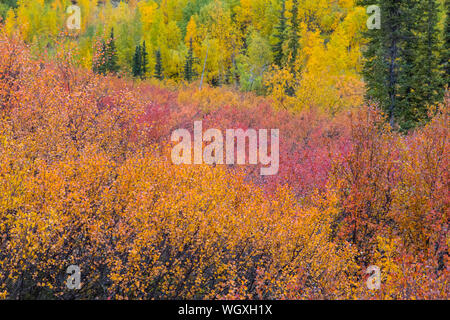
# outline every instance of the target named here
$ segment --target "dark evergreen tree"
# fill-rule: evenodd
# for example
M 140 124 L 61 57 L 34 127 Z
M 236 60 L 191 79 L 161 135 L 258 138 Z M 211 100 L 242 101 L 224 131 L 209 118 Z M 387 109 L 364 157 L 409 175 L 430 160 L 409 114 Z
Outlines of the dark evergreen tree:
M 114 31 L 113 27 L 111 30 L 110 38 L 107 43 L 106 48 L 106 58 L 107 56 L 106 67 L 107 71 L 114 73 L 118 72 L 119 70 L 117 51 L 115 44 Z
M 141 77 L 145 79 L 147 74 L 148 59 L 148 55 L 146 47 L 146 42 L 144 41 L 141 48 L 142 49 L 141 56 Z
M 132 72 L 134 77 L 140 77 L 142 74 L 142 50 L 140 45 L 137 45 L 135 49 L 135 52 L 133 57 L 132 66 Z
M 404 47 L 409 48 L 410 52 L 406 52 L 400 57 L 401 69 L 399 104 L 400 108 L 398 116 L 398 123 L 404 131 L 413 128 L 418 124 L 422 123 L 428 120 L 428 111 L 427 107 L 436 104 L 442 100 L 444 95 L 444 84 L 442 60 L 442 44 L 440 39 L 439 18 L 439 4 L 437 0 L 412 0 L 409 4 L 409 17 L 415 23 L 405 26 L 413 36 L 405 38 Z
M 299 36 L 298 31 L 299 27 L 298 18 L 298 0 L 293 0 L 291 12 L 290 25 L 288 36 L 288 47 L 289 51 L 288 60 L 288 65 L 291 73 L 296 77 L 296 69 L 295 65 L 299 47 Z M 293 86 L 288 86 L 285 91 L 287 95 L 291 96 L 295 96 L 295 90 Z
M 279 24 L 275 27 L 276 31 L 276 34 L 274 35 L 277 39 L 277 41 L 273 47 L 273 50 L 274 62 L 277 66 L 282 67 L 282 66 L 284 55 L 283 49 L 284 43 L 286 39 L 287 24 L 286 11 L 285 0 L 282 0 L 282 8 L 280 12 Z
M 148 54 L 146 50 L 146 45 L 145 40 L 142 45 L 137 45 L 135 49 L 135 52 L 133 56 L 132 65 L 132 72 L 134 77 L 139 77 L 143 79 L 145 79 L 147 72 L 148 59 L 147 58 Z
M 155 72 L 154 74 L 155 78 L 160 79 L 158 80 L 163 80 L 163 70 L 161 54 L 160 50 L 157 50 L 155 54 L 155 61 L 156 59 L 155 66 Z
M 446 16 L 444 30 L 444 39 L 442 57 L 442 63 L 445 73 L 444 72 L 445 78 L 445 82 L 448 86 L 450 89 L 450 0 L 446 0 L 445 2 L 445 6 L 444 7 L 446 12 L 445 14 Z
M 366 31 L 366 36 L 369 40 L 365 56 L 366 61 L 363 72 L 367 89 L 366 91 L 368 99 L 378 102 L 380 106 L 387 114 L 391 125 L 394 126 L 395 117 L 398 112 L 398 100 L 397 102 L 399 71 L 399 53 L 402 36 L 401 26 L 404 25 L 401 20 L 406 17 L 401 14 L 401 0 L 382 0 L 378 1 L 370 0 L 363 0 L 361 3 L 367 6 L 375 4 L 380 7 L 382 20 L 381 25 L 381 29 L 374 29 Z
M 193 51 L 193 47 L 192 38 L 190 38 L 189 45 L 188 54 L 187 52 L 186 60 L 184 68 L 184 79 L 188 81 L 188 82 L 192 81 L 194 75 L 193 74 L 193 66 L 194 60 Z
M 299 36 L 298 32 L 299 28 L 298 15 L 298 0 L 293 0 L 293 3 L 291 13 L 291 23 L 288 42 L 290 54 L 290 58 L 289 63 L 292 71 L 294 71 L 295 66 L 295 62 L 297 57 L 299 46 Z
M 364 53 L 365 61 L 363 74 L 366 82 L 366 94 L 368 99 L 378 102 L 380 106 L 387 114 L 391 125 L 398 124 L 402 130 L 407 130 L 426 120 L 427 120 L 427 106 L 432 105 L 442 100 L 443 95 L 442 48 L 440 41 L 440 31 L 438 27 L 439 5 L 437 0 L 411 0 L 407 1 L 395 0 L 363 0 L 359 3 L 366 6 L 376 4 L 381 8 L 381 29 L 368 30 L 365 35 L 368 40 L 368 44 Z
M 415 87 L 414 83 L 411 81 L 416 71 L 416 63 L 417 49 L 419 45 L 419 38 L 417 35 L 417 22 L 420 18 L 418 16 L 424 13 L 419 12 L 420 2 L 421 0 L 410 0 L 408 4 L 402 6 L 401 11 L 403 15 L 407 15 L 409 19 L 402 19 L 402 23 L 401 27 L 402 33 L 402 44 L 399 51 L 399 62 L 401 58 L 401 67 L 399 70 L 398 80 L 399 84 L 398 91 L 398 109 L 396 122 L 401 124 L 404 128 L 405 124 L 404 122 L 408 115 L 409 111 L 408 110 L 413 103 Z

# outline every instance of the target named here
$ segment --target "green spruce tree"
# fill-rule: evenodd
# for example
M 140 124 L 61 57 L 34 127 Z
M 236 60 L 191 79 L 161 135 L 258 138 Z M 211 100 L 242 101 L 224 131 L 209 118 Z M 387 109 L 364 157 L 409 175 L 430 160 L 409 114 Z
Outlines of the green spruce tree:
M 135 51 L 132 62 L 132 69 L 133 77 L 140 77 L 142 74 L 142 58 L 141 56 L 142 50 L 140 45 L 137 45 L 135 49 Z
M 107 59 L 106 64 L 106 68 L 108 72 L 115 73 L 119 71 L 118 59 L 116 46 L 115 43 L 114 32 L 114 28 L 112 28 L 111 31 L 110 37 L 106 45 L 106 55 Z
M 398 109 L 396 117 L 396 122 L 404 128 L 406 119 L 411 116 L 409 109 L 415 99 L 415 90 L 416 86 L 412 80 L 417 70 L 416 66 L 417 50 L 419 43 L 418 30 L 417 22 L 423 13 L 419 11 L 420 3 L 421 0 L 411 0 L 406 4 L 402 5 L 401 10 L 403 15 L 407 15 L 408 19 L 402 19 L 401 25 L 402 35 L 402 44 L 399 51 L 399 61 L 401 61 L 401 68 L 399 69 L 398 82 L 399 82 L 397 100 L 398 98 Z
M 147 74 L 148 68 L 147 70 L 148 62 L 148 55 L 146 47 L 146 43 L 144 40 L 141 49 L 142 50 L 141 55 L 141 76 L 144 80 L 145 79 Z
M 398 92 L 399 68 L 399 54 L 402 37 L 402 20 L 404 17 L 401 13 L 400 6 L 401 0 L 380 0 L 378 4 L 381 10 L 381 29 L 373 29 L 367 31 L 366 36 L 369 40 L 367 49 L 365 52 L 366 63 L 364 67 L 363 73 L 367 86 L 367 97 L 379 103 L 381 108 L 387 113 L 390 124 L 394 126 L 395 122 L 395 118 L 399 110 L 397 96 Z M 372 0 L 366 0 L 362 2 L 367 5 L 377 4 L 377 2 Z
M 444 77 L 445 75 L 444 81 L 447 85 L 449 89 L 450 87 L 450 0 L 446 0 L 444 5 L 445 11 L 445 20 L 444 33 L 443 40 L 444 40 L 442 52 L 442 63 L 444 71 Z
M 288 46 L 289 52 L 288 59 L 289 57 L 288 66 L 292 75 L 296 78 L 296 65 L 295 67 L 298 52 L 299 48 L 299 36 L 298 31 L 299 27 L 298 16 L 298 0 L 293 0 L 291 12 L 290 25 L 288 37 Z M 295 88 L 292 86 L 288 86 L 285 91 L 287 95 L 291 96 L 295 96 Z
M 405 27 L 413 31 L 413 36 L 406 38 L 403 47 L 410 48 L 411 52 L 400 57 L 401 65 L 401 90 L 399 98 L 400 110 L 398 116 L 398 122 L 402 130 L 408 130 L 428 120 L 428 107 L 436 104 L 442 100 L 444 95 L 444 84 L 442 60 L 442 44 L 440 39 L 439 18 L 439 4 L 437 0 L 411 0 L 409 9 L 411 21 L 415 22 Z
M 194 60 L 193 51 L 193 47 L 192 38 L 190 38 L 189 45 L 188 54 L 187 52 L 186 60 L 184 68 L 184 79 L 189 82 L 191 82 L 193 78 L 193 66 Z
M 395 0 L 381 0 L 377 3 L 373 0 L 363 0 L 359 3 L 368 6 L 376 3 L 381 9 L 381 29 L 368 30 L 365 35 L 368 40 L 368 44 L 364 53 L 365 61 L 363 74 L 366 84 L 366 95 L 368 99 L 379 103 L 379 105 L 387 114 L 391 125 L 406 131 L 428 120 L 428 111 L 427 106 L 433 105 L 442 100 L 444 83 L 442 65 L 442 44 L 440 40 L 440 31 L 438 26 L 439 8 L 438 0 L 411 0 L 407 1 Z
M 155 61 L 156 59 L 155 66 L 155 72 L 154 74 L 155 78 L 160 79 L 158 80 L 163 80 L 163 70 L 161 54 L 160 50 L 157 50 L 155 54 Z
M 280 12 L 279 23 L 275 28 L 276 32 L 277 33 L 273 36 L 278 39 L 272 49 L 273 51 L 274 62 L 278 67 L 282 67 L 284 56 L 283 48 L 286 38 L 287 26 L 286 9 L 285 0 L 282 0 L 282 7 Z
M 289 32 L 289 37 L 288 41 L 290 54 L 289 58 L 289 64 L 292 71 L 294 71 L 295 67 L 295 63 L 297 56 L 299 48 L 299 36 L 298 32 L 299 32 L 298 9 L 298 0 L 293 0 L 293 3 L 291 13 L 291 24 Z

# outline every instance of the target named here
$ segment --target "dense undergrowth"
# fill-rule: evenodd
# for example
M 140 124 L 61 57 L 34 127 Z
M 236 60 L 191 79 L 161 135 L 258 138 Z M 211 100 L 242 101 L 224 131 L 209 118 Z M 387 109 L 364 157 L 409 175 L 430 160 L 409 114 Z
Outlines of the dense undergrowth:
M 226 89 L 186 87 L 175 91 L 148 84 L 138 84 L 123 79 L 99 76 L 71 66 L 69 51 L 54 62 L 32 59 L 28 49 L 21 41 L 1 36 L 0 45 L 0 297 L 9 299 L 46 298 L 107 299 L 111 298 L 216 299 L 313 299 L 363 298 L 386 299 L 448 299 L 449 291 L 448 98 L 429 124 L 407 135 L 391 131 L 382 114 L 372 106 L 339 113 L 334 118 L 310 110 L 294 114 L 273 109 L 267 99 Z M 175 166 L 170 161 L 170 133 L 178 127 L 192 130 L 193 120 L 203 120 L 203 128 L 278 128 L 280 132 L 280 172 L 277 176 L 261 178 L 256 166 Z M 81 267 L 82 285 L 81 290 L 68 290 L 65 285 L 67 267 L 73 263 Z M 366 288 L 366 269 L 370 264 L 381 267 L 382 285 L 380 290 L 371 291 Z

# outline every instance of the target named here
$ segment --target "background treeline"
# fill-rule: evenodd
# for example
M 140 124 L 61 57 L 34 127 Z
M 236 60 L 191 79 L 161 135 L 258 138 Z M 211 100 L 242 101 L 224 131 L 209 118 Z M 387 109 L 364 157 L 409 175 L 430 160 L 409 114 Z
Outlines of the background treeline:
M 278 107 L 299 109 L 303 106 L 310 105 L 331 113 L 362 102 L 362 84 L 359 73 L 362 69 L 361 47 L 363 40 L 360 32 L 365 24 L 366 16 L 364 8 L 356 7 L 353 0 L 328 1 L 232 0 L 215 0 L 127 1 L 117 2 L 89 0 L 78 0 L 82 17 L 80 32 L 72 32 L 65 40 L 74 42 L 78 50 L 79 63 L 85 67 L 98 69 L 97 62 L 110 59 L 104 53 L 103 43 L 108 43 L 113 29 L 118 70 L 119 74 L 136 75 L 142 78 L 164 78 L 166 82 L 199 81 L 203 73 L 204 83 L 215 86 L 232 85 L 243 90 L 272 95 Z M 48 0 L 17 1 L 14 10 L 2 9 L 7 31 L 17 32 L 39 52 L 47 51 L 51 53 L 55 45 L 54 38 L 59 36 L 64 29 L 68 15 L 65 11 L 71 1 L 59 0 Z M 144 66 L 145 74 L 135 73 L 140 67 L 135 65 L 137 45 L 142 47 L 145 40 L 147 60 Z
M 4 18 L 7 32 L 12 33 L 16 31 L 39 52 L 53 52 L 56 37 L 61 36 L 68 14 L 64 11 L 72 2 L 80 6 L 82 18 L 81 30 L 64 39 L 77 45 L 79 64 L 104 74 L 110 72 L 142 78 L 155 78 L 170 83 L 201 81 L 213 86 L 232 85 L 244 91 L 253 91 L 271 96 L 277 107 L 298 111 L 307 108 L 314 108 L 331 114 L 362 104 L 365 96 L 378 103 L 388 115 L 392 125 L 399 124 L 402 129 L 409 129 L 429 119 L 428 106 L 442 101 L 445 87 L 448 82 L 448 0 L 414 0 L 408 1 L 386 0 L 192 0 L 140 0 L 119 1 L 77 0 L 6 0 L 0 6 L 0 13 Z M 378 4 L 381 8 L 381 30 L 367 30 L 365 8 L 371 4 Z

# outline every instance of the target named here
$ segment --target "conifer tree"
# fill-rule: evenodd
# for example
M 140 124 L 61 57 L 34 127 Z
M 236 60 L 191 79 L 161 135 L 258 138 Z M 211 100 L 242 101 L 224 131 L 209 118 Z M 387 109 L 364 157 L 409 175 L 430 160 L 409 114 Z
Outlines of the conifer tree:
M 404 122 L 406 118 L 413 100 L 414 100 L 415 86 L 411 80 L 416 72 L 417 72 L 416 67 L 417 49 L 419 45 L 419 38 L 417 35 L 417 22 L 423 13 L 419 11 L 419 4 L 421 0 L 410 0 L 407 6 L 402 6 L 402 12 L 404 15 L 408 15 L 408 19 L 403 19 L 401 27 L 402 31 L 402 44 L 399 50 L 399 62 L 401 56 L 401 69 L 399 69 L 398 81 L 399 83 L 397 99 L 398 97 L 398 112 L 396 121 L 404 126 Z
M 366 94 L 368 99 L 379 103 L 380 107 L 387 113 L 390 124 L 393 126 L 405 112 L 408 103 L 406 98 L 408 94 L 412 89 L 411 76 L 414 71 L 414 66 L 416 59 L 415 47 L 417 46 L 417 38 L 413 30 L 417 17 L 418 0 L 411 0 L 409 7 L 398 0 L 381 0 L 378 4 L 381 10 L 381 29 L 376 29 L 368 30 L 365 35 L 369 39 L 367 48 L 364 53 L 365 57 L 365 63 L 363 73 L 367 87 Z M 378 3 L 372 0 L 364 0 L 360 3 L 367 6 Z
M 110 37 L 106 45 L 106 57 L 107 59 L 106 64 L 106 68 L 108 72 L 116 73 L 119 69 L 117 53 L 117 51 L 115 43 L 114 33 L 114 29 L 112 27 Z
M 132 72 L 134 77 L 140 77 L 142 74 L 142 67 L 141 62 L 142 64 L 142 58 L 141 56 L 142 50 L 140 45 L 137 45 L 135 49 L 135 52 L 133 57 Z
M 142 50 L 141 55 L 141 77 L 145 79 L 147 74 L 148 56 L 147 50 L 146 47 L 146 43 L 144 40 L 141 49 Z
M 194 61 L 193 52 L 193 45 L 192 38 L 190 38 L 189 45 L 188 54 L 187 52 L 186 60 L 184 68 L 184 77 L 188 82 L 192 81 L 193 75 L 193 65 Z
M 296 73 L 295 64 L 298 52 L 299 46 L 299 38 L 298 31 L 299 27 L 298 18 L 298 0 L 293 0 L 291 12 L 291 16 L 290 21 L 291 23 L 288 36 L 288 44 L 289 54 L 288 58 L 289 58 L 288 64 L 290 71 L 295 79 Z M 287 95 L 291 96 L 295 96 L 295 88 L 292 86 L 288 86 L 285 91 Z
M 160 50 L 157 50 L 155 54 L 155 61 L 156 59 L 155 66 L 155 75 L 154 73 L 155 78 L 160 79 L 158 80 L 163 80 L 163 68 L 162 63 L 161 54 Z
M 450 20 L 450 0 L 446 0 L 444 6 L 446 14 L 444 30 L 444 35 L 443 39 L 444 41 L 442 51 L 442 63 L 444 71 L 444 81 L 450 89 Z
M 276 34 L 274 35 L 277 39 L 277 41 L 273 48 L 274 63 L 279 67 L 282 67 L 283 59 L 284 55 L 283 48 L 284 43 L 286 39 L 287 22 L 286 13 L 286 9 L 285 0 L 282 0 L 282 8 L 280 12 L 279 24 L 275 27 L 276 31 Z
M 380 0 L 378 4 L 381 10 L 381 29 L 368 30 L 365 35 L 369 40 L 365 55 L 364 77 L 367 89 L 367 98 L 376 101 L 387 114 L 391 125 L 397 124 L 402 130 L 408 130 L 427 120 L 427 106 L 433 105 L 442 100 L 444 83 L 442 65 L 442 45 L 440 41 L 440 31 L 438 26 L 439 8 L 438 0 L 411 0 L 407 2 L 396 0 Z M 374 0 L 362 0 L 362 4 L 367 5 L 376 4 Z
M 378 4 L 381 10 L 382 23 L 381 24 L 381 29 L 374 29 L 366 31 L 366 36 L 368 40 L 367 48 L 364 54 L 366 61 L 364 67 L 363 73 L 367 88 L 366 92 L 368 100 L 373 100 L 379 103 L 380 107 L 387 113 L 390 124 L 394 127 L 395 117 L 398 112 L 398 103 L 397 99 L 398 89 L 399 69 L 398 60 L 402 33 L 401 26 L 403 26 L 400 5 L 401 0 L 380 0 Z M 367 6 L 377 4 L 375 0 L 363 0 L 362 4 Z
M 147 71 L 148 60 L 147 55 L 148 57 L 148 54 L 146 50 L 146 45 L 145 40 L 142 45 L 142 47 L 140 44 L 136 46 L 132 61 L 132 73 L 134 77 L 139 77 L 143 79 L 145 79 Z
M 411 8 L 409 17 L 413 23 L 404 27 L 411 31 L 414 35 L 405 39 L 404 48 L 410 48 L 408 54 L 401 55 L 401 70 L 400 87 L 401 89 L 399 99 L 400 111 L 398 117 L 398 121 L 402 129 L 407 130 L 414 127 L 418 124 L 422 123 L 428 119 L 428 111 L 427 106 L 434 105 L 443 99 L 444 89 L 443 67 L 441 63 L 442 45 L 440 38 L 440 31 L 438 26 L 439 18 L 439 3 L 435 0 L 411 0 L 409 8 Z
M 289 63 L 292 71 L 294 71 L 294 67 L 298 52 L 299 42 L 299 36 L 298 31 L 299 27 L 298 16 L 298 0 L 293 0 L 293 3 L 291 13 L 291 25 L 289 35 L 289 41 L 290 59 Z

